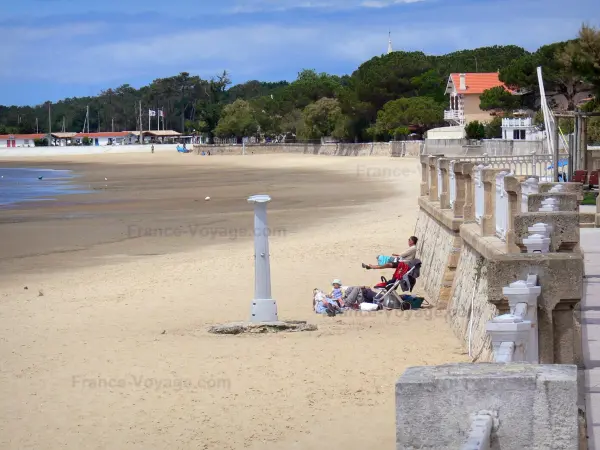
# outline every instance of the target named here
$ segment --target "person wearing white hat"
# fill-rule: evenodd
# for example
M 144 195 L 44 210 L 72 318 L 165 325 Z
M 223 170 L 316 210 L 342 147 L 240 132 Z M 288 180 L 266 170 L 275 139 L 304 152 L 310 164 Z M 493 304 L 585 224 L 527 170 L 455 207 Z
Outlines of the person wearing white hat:
M 327 297 L 331 299 L 341 307 L 345 306 L 344 305 L 343 296 L 342 283 L 340 279 L 334 279 L 332 282 L 333 289 L 331 293 Z

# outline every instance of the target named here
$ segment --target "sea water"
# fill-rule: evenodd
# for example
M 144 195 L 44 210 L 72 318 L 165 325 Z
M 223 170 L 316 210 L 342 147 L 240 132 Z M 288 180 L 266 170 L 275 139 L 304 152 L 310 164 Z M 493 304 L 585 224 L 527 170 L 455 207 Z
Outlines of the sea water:
M 62 170 L 31 168 L 0 168 L 0 208 L 5 208 L 20 202 L 33 201 L 53 201 L 58 195 L 85 193 L 90 192 L 73 183 L 75 176 L 70 170 Z

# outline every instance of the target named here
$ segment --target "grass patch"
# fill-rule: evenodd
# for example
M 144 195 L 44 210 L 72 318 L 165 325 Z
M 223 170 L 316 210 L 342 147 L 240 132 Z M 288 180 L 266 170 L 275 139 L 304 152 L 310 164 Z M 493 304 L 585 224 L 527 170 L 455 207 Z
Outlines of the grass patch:
M 583 205 L 596 205 L 596 198 L 599 194 L 596 192 L 584 192 L 584 197 L 581 203 Z

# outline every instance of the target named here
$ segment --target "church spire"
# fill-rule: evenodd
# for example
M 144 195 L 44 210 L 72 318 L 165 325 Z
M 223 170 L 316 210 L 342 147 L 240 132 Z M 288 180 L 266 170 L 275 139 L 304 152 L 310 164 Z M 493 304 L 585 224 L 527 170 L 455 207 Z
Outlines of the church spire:
M 389 33 L 388 47 L 387 54 L 391 54 L 393 51 L 391 35 L 391 30 Z

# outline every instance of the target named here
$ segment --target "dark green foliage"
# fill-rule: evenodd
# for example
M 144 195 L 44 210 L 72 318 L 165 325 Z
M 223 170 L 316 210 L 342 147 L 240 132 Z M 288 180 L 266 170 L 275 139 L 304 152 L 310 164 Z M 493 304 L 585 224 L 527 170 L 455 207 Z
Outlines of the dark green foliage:
M 502 137 L 502 120 L 500 117 L 496 116 L 488 123 L 484 125 L 485 131 L 485 139 L 496 139 Z
M 520 97 L 512 94 L 504 89 L 501 85 L 484 91 L 480 97 L 480 109 L 485 111 L 490 110 L 499 110 L 509 112 L 511 112 L 515 109 L 519 108 L 520 104 Z
M 484 124 L 478 121 L 472 121 L 466 125 L 465 130 L 467 139 L 478 140 L 482 140 L 485 136 L 485 128 Z

